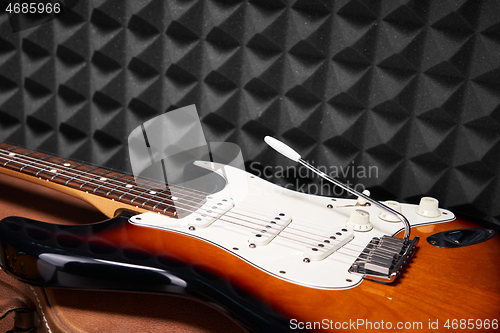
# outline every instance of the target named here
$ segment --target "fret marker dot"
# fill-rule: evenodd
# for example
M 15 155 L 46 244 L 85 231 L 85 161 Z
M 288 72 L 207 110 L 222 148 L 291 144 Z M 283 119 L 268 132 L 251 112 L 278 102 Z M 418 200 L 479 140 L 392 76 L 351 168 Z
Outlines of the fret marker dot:
M 57 173 L 58 171 L 59 170 L 53 169 L 49 171 L 52 173 Z
M 9 156 L 13 156 L 12 157 L 17 155 L 15 154 L 17 153 L 9 153 Z
M 130 184 L 129 184 L 125 186 L 127 187 L 125 188 L 131 188 L 134 186 Z
M 101 176 L 100 181 L 105 181 L 108 179 L 104 177 L 102 177 Z
M 64 163 L 66 164 L 62 164 L 66 167 L 68 167 L 72 165 L 68 163 Z
M 178 197 L 172 196 L 172 200 L 178 200 Z
M 157 193 L 156 191 L 150 191 L 149 194 L 153 194 L 153 195 Z

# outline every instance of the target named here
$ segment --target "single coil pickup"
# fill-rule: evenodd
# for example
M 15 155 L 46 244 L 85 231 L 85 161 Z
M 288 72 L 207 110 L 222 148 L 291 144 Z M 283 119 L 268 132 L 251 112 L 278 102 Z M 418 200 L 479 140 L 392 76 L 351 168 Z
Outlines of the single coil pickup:
M 349 272 L 356 274 L 363 274 L 365 278 L 388 283 L 392 283 L 401 273 L 404 267 L 416 251 L 416 245 L 419 239 L 418 237 L 406 242 L 404 240 L 385 235 L 381 238 L 374 237 L 350 267 Z
M 326 258 L 349 242 L 355 237 L 353 231 L 346 228 L 342 228 L 338 230 L 326 235 L 323 239 L 309 246 L 307 246 L 304 252 L 304 256 L 306 263 L 308 260 L 315 261 L 320 261 Z
M 283 212 L 281 212 L 272 217 L 268 220 L 267 224 L 263 226 L 261 230 L 254 232 L 249 236 L 248 241 L 250 243 L 250 247 L 263 246 L 268 244 L 283 230 L 290 224 L 292 220 L 290 216 Z
M 205 228 L 209 226 L 214 222 L 220 218 L 234 206 L 234 203 L 232 199 L 227 197 L 219 197 L 211 196 L 207 198 L 206 203 L 194 212 L 185 218 L 189 227 L 200 228 Z

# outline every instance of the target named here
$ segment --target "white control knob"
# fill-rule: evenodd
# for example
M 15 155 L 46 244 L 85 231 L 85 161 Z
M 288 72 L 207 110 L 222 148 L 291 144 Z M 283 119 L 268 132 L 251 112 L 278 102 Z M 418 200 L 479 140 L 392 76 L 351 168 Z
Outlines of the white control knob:
M 437 199 L 430 197 L 422 197 L 420 201 L 419 205 L 416 209 L 416 213 L 422 216 L 431 218 L 436 217 L 440 217 L 441 213 L 438 208 L 439 207 L 439 203 Z
M 383 220 L 389 222 L 400 222 L 401 220 L 395 215 L 388 212 L 387 210 L 381 209 L 378 214 L 378 217 Z M 401 213 L 401 205 L 399 202 L 395 201 L 385 201 L 384 204 L 390 208 L 400 213 Z
M 367 202 L 368 201 L 361 197 L 358 197 L 357 200 L 357 205 L 363 206 L 366 205 Z M 370 196 L 370 191 L 366 189 L 362 191 L 363 194 L 367 196 Z
M 346 223 L 346 226 L 351 228 L 355 231 L 359 231 L 364 232 L 369 231 L 373 229 L 373 227 L 370 222 L 370 218 L 369 213 L 363 210 L 359 209 L 352 211 L 350 217 Z

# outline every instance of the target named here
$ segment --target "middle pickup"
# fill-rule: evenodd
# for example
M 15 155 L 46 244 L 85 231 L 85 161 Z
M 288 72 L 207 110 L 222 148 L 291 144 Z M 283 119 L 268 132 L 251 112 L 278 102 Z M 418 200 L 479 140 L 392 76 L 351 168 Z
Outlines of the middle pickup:
M 347 228 L 342 228 L 338 230 L 326 235 L 321 239 L 317 241 L 306 247 L 304 253 L 304 257 L 307 262 L 312 261 L 320 261 L 326 258 L 352 240 L 354 237 L 353 231 Z
M 292 220 L 290 216 L 283 212 L 281 212 L 272 217 L 271 217 L 267 223 L 261 227 L 262 229 L 252 232 L 248 239 L 249 245 L 250 247 L 263 246 L 268 244 L 283 230 L 290 224 Z

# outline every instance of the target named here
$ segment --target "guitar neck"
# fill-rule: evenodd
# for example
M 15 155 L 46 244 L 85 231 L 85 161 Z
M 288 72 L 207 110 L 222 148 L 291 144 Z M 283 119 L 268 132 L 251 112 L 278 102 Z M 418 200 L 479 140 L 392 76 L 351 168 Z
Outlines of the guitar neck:
M 185 196 L 184 201 L 172 202 L 178 198 L 172 197 L 169 187 L 154 180 L 136 179 L 131 175 L 100 167 L 32 150 L 6 143 L 0 142 L 0 173 L 18 178 L 42 185 L 81 199 L 88 202 L 109 217 L 113 217 L 121 210 L 127 210 L 142 213 L 150 211 L 172 217 L 177 217 L 177 210 L 187 209 L 204 201 L 204 196 L 188 190 L 176 189 L 176 194 L 181 193 Z

